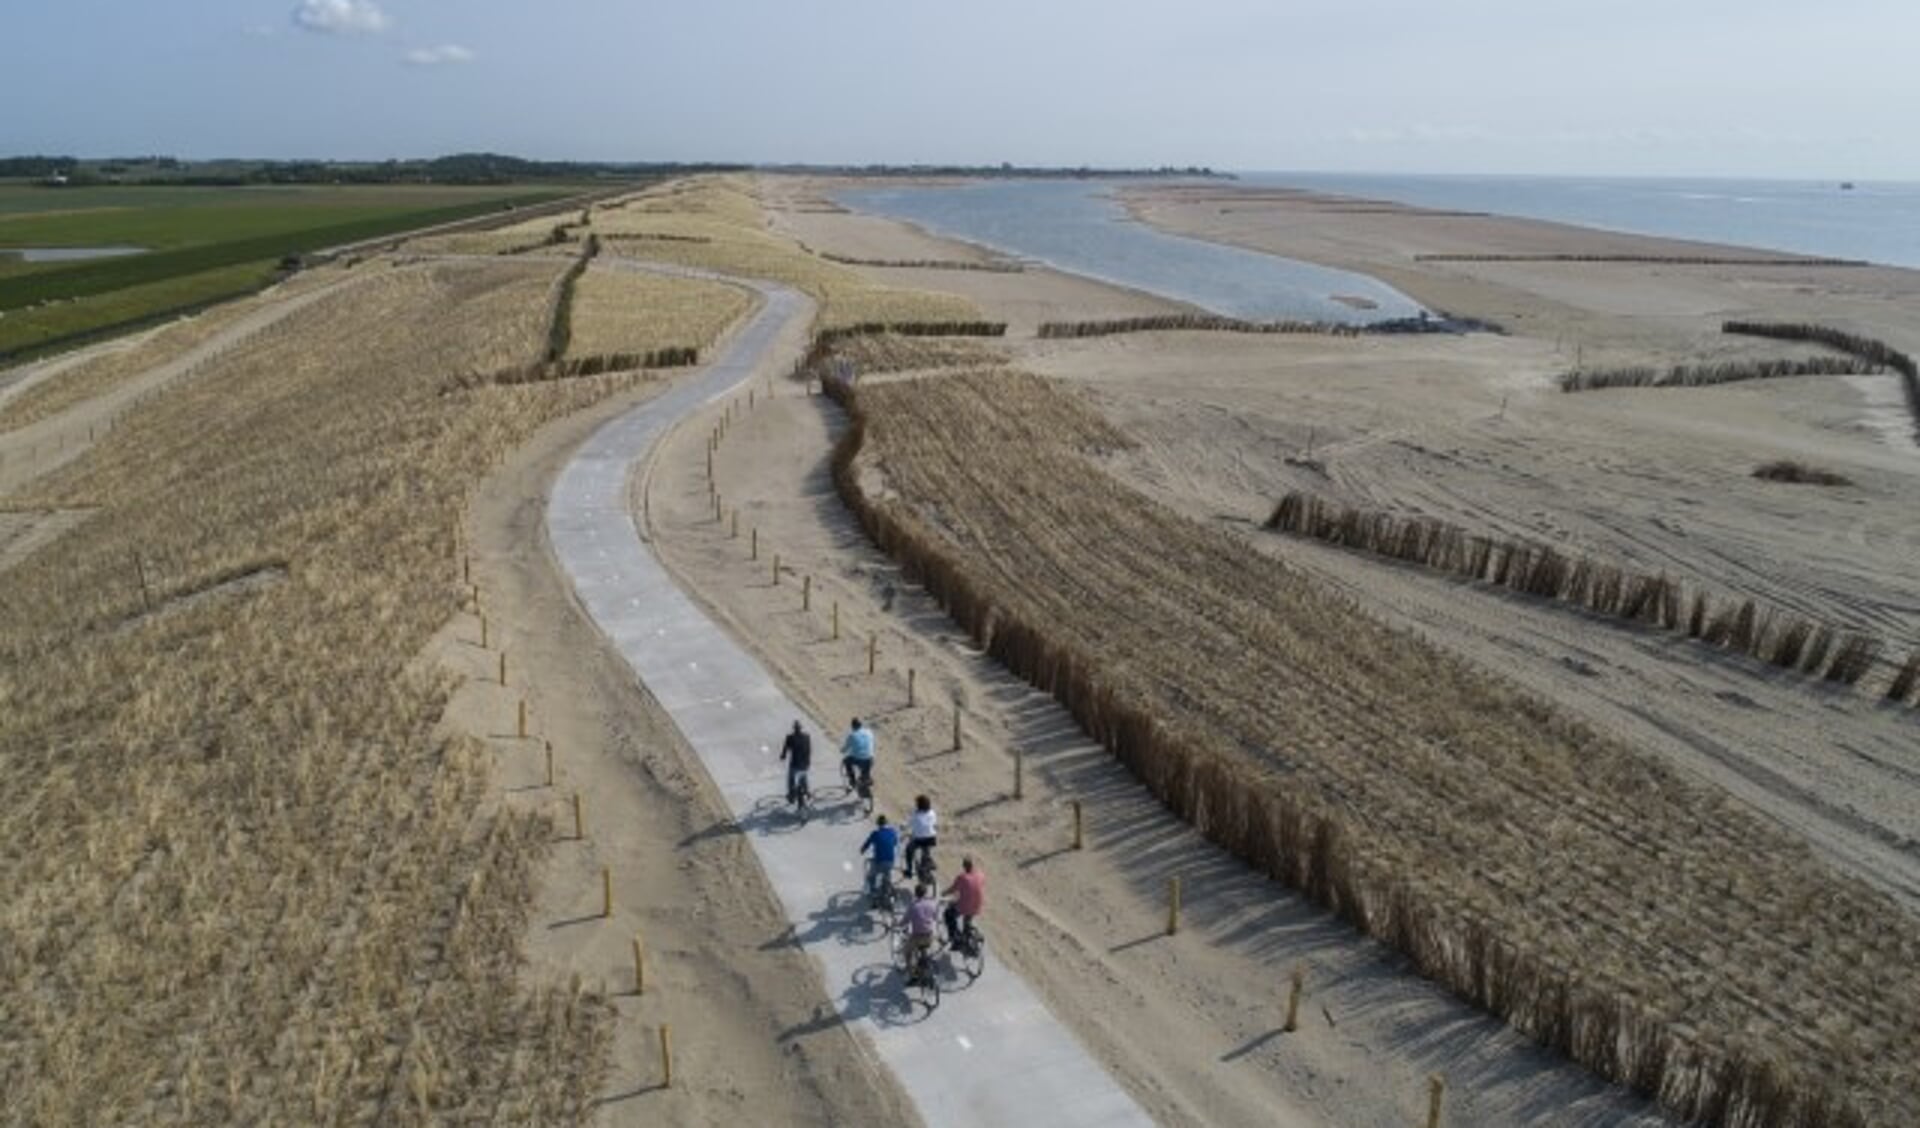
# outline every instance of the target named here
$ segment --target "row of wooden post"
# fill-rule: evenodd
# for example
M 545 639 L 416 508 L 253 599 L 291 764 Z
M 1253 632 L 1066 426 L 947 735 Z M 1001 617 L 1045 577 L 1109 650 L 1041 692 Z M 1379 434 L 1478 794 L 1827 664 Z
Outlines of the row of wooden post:
M 480 647 L 487 648 L 489 636 L 487 618 L 480 608 L 478 587 L 472 583 L 471 554 L 462 554 L 462 582 L 470 587 L 480 632 Z M 662 1087 L 670 1087 L 674 1084 L 670 1026 L 662 1023 L 658 1034 Z M 632 941 L 635 995 L 644 995 L 646 988 L 645 952 L 642 937 L 636 932 Z M 574 841 L 584 841 L 584 813 L 582 795 L 576 789 L 570 797 Z M 602 919 L 612 920 L 613 886 L 610 865 L 601 868 L 602 886 Z M 544 784 L 551 789 L 555 783 L 553 746 L 551 740 L 543 740 Z M 529 738 L 529 716 L 527 703 L 524 697 L 517 702 L 516 735 L 523 740 Z M 508 678 L 507 657 L 504 649 L 499 653 L 497 672 L 498 684 L 505 688 Z

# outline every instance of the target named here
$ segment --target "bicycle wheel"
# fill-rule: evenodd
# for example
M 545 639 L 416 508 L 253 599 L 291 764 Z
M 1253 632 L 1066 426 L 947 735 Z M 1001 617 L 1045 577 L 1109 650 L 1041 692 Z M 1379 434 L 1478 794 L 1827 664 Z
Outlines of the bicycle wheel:
M 902 931 L 903 917 L 899 910 L 897 893 L 889 876 L 884 888 L 870 894 L 869 904 L 870 910 L 881 917 L 886 931 L 891 934 L 896 934 Z
M 910 1002 L 922 1008 L 929 1013 L 939 1005 L 941 990 L 930 956 L 922 955 L 918 962 L 918 970 L 907 977 L 907 991 Z
M 959 968 L 969 981 L 977 980 L 984 970 L 985 962 L 985 939 L 976 931 L 971 933 L 965 946 L 956 950 Z

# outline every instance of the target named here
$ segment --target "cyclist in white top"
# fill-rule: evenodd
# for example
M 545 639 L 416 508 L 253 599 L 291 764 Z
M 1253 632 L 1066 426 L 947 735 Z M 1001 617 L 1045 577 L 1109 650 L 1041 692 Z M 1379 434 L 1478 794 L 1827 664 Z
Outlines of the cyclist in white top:
M 909 880 L 913 877 L 915 870 L 915 856 L 917 852 L 930 860 L 931 852 L 937 841 L 938 816 L 928 796 L 923 794 L 916 797 L 914 810 L 909 814 L 907 828 L 908 843 L 903 858 L 904 871 Z

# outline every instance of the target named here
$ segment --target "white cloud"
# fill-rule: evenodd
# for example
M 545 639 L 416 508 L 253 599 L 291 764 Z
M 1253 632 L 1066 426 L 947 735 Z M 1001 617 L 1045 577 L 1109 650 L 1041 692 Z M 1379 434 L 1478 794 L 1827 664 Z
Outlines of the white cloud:
M 301 0 L 292 15 L 293 23 L 307 30 L 330 34 L 379 33 L 388 26 L 388 18 L 374 0 Z
M 404 56 L 404 62 L 416 66 L 434 66 L 448 64 L 462 64 L 472 62 L 476 57 L 470 49 L 461 46 L 448 44 L 432 47 L 411 49 Z

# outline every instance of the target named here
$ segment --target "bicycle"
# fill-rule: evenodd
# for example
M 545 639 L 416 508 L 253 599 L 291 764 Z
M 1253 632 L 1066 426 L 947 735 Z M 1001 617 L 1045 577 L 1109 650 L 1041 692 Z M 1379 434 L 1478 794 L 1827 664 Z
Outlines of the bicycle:
M 941 989 L 933 945 L 920 946 L 915 943 L 902 914 L 896 921 L 893 942 L 894 965 L 903 975 L 903 988 L 910 1005 L 916 1003 L 930 1011 L 939 1005 Z
M 986 939 L 972 918 L 967 918 L 959 935 L 952 938 L 947 945 L 948 950 L 959 957 L 957 965 L 970 982 L 978 979 L 984 970 Z
M 872 761 L 862 761 L 842 760 L 843 771 L 848 787 L 857 797 L 862 806 L 862 813 L 869 816 L 873 813 L 875 804 L 873 794 Z
M 900 921 L 897 912 L 897 891 L 892 879 L 891 865 L 881 866 L 870 862 L 866 883 L 866 897 L 869 910 L 883 915 L 888 931 L 893 931 L 899 927 Z
M 907 876 L 916 883 L 925 885 L 932 889 L 938 889 L 937 874 L 937 864 L 933 856 L 933 849 L 929 847 L 918 851 L 911 869 Z M 910 854 L 916 854 L 915 848 L 909 845 L 906 852 Z

